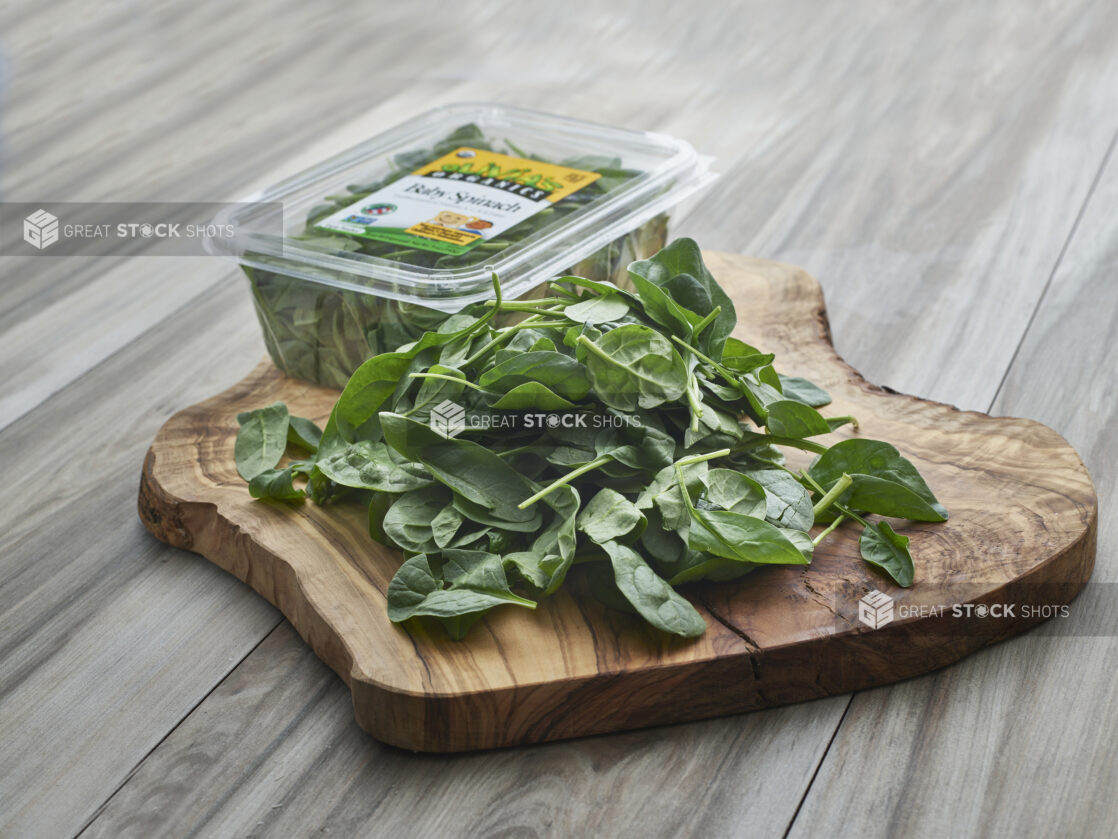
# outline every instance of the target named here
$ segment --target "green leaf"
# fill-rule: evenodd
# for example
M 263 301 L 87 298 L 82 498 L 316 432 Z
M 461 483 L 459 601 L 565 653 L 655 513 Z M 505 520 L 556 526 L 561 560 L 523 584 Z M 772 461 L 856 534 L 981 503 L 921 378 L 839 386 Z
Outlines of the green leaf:
M 288 437 L 288 442 L 306 450 L 312 453 L 316 452 L 323 433 L 313 421 L 302 417 L 289 416 Z
M 697 637 L 705 633 L 706 625 L 704 619 L 690 603 L 670 587 L 633 549 L 616 542 L 606 542 L 602 546 L 609 555 L 617 587 L 628 602 L 653 626 L 668 633 L 684 637 Z
M 417 553 L 436 552 L 439 548 L 434 539 L 431 523 L 447 504 L 449 495 L 443 487 L 437 486 L 411 491 L 400 496 L 385 514 L 382 525 L 385 533 L 395 544 L 404 550 Z
M 767 404 L 767 416 L 766 425 L 770 432 L 779 436 L 795 438 L 803 438 L 820 434 L 828 433 L 832 430 L 829 424 L 815 409 L 797 401 L 782 399 Z
M 289 467 L 285 469 L 269 469 L 259 473 L 253 477 L 249 483 L 249 491 L 252 498 L 290 501 L 295 500 L 302 500 L 305 496 L 305 491 L 294 487 L 292 481 L 293 476 L 292 469 Z
M 808 564 L 799 547 L 790 540 L 781 529 L 763 520 L 728 511 L 715 511 L 693 510 L 693 521 L 689 530 L 688 545 L 695 550 L 730 559 L 759 564 L 779 564 L 802 565 Z
M 573 487 L 566 484 L 543 498 L 543 503 L 554 512 L 549 523 L 532 544 L 532 551 L 545 555 L 539 568 L 550 577 L 544 591 L 552 594 L 562 584 L 573 561 L 576 547 L 576 521 L 581 499 Z
M 705 497 L 709 502 L 723 509 L 747 516 L 762 518 L 766 517 L 768 504 L 765 490 L 758 482 L 744 474 L 731 469 L 717 468 L 708 471 L 703 481 L 706 488 Z
M 514 519 L 503 518 L 499 513 L 456 493 L 452 503 L 464 516 L 477 523 L 509 531 L 531 533 L 538 531 L 543 520 L 542 515 L 535 506 L 528 509 L 533 514 L 525 517 L 518 512 L 518 518 Z
M 736 372 L 743 373 L 750 372 L 770 364 L 776 356 L 772 354 L 763 354 L 755 348 L 733 337 L 728 337 L 725 343 L 720 361 L 724 366 Z
M 446 400 L 459 401 L 467 386 L 465 374 L 457 368 L 441 364 L 434 364 L 424 372 L 450 378 L 422 378 L 420 386 L 408 415 L 420 415 L 426 418 L 432 409 Z
M 514 387 L 504 394 L 490 406 L 495 409 L 506 410 L 528 410 L 551 411 L 574 409 L 576 404 L 558 395 L 545 385 L 534 381 L 529 381 Z
M 521 511 L 518 504 L 537 490 L 511 466 L 491 450 L 474 442 L 454 438 L 446 439 L 437 434 L 427 426 L 396 414 L 384 413 L 381 417 L 386 442 L 410 460 L 420 461 L 436 479 L 467 499 L 491 509 L 500 519 L 511 522 L 531 521 L 538 512 L 530 508 Z
M 355 442 L 360 439 L 376 440 L 380 439 L 378 414 L 385 402 L 395 391 L 412 363 L 413 357 L 411 353 L 384 353 L 371 358 L 360 366 L 349 380 L 336 405 L 335 414 L 339 434 L 348 442 Z
M 909 537 L 895 533 L 887 521 L 877 521 L 864 528 L 859 543 L 861 555 L 865 561 L 883 569 L 901 586 L 908 587 L 912 585 L 914 578 L 914 568 L 913 561 L 908 549 Z
M 586 397 L 591 385 L 586 369 L 574 359 L 562 353 L 544 350 L 521 353 L 498 364 L 481 375 L 478 384 L 485 389 L 495 391 L 507 391 L 526 382 L 537 382 L 546 386 L 566 399 L 577 401 Z
M 535 602 L 514 595 L 508 588 L 499 557 L 479 551 L 453 551 L 442 571 L 450 581 L 450 586 L 433 572 L 427 556 L 422 553 L 405 561 L 389 584 L 387 595 L 389 619 L 396 624 L 417 616 L 437 617 L 454 640 L 461 640 L 472 625 L 491 608 L 509 603 L 535 609 Z
M 342 449 L 317 460 L 316 465 L 330 479 L 343 486 L 389 493 L 402 493 L 432 485 L 435 481 L 428 470 L 420 463 L 396 462 L 383 442 L 372 443 L 364 440 L 346 446 Z
M 784 396 L 789 399 L 797 401 L 814 408 L 818 408 L 830 404 L 832 399 L 829 393 L 805 378 L 778 374 Z
M 701 332 L 699 349 L 716 359 L 721 356 L 726 339 L 738 324 L 734 304 L 718 284 L 705 265 L 700 248 L 694 240 L 687 238 L 677 238 L 649 259 L 634 262 L 629 265 L 630 277 L 644 280 L 668 290 L 679 305 L 686 300 L 687 309 L 702 318 L 710 314 L 716 307 L 720 307 L 720 312 L 711 324 Z M 645 285 L 636 282 L 643 301 Z M 649 312 L 652 317 L 671 329 L 671 324 L 665 323 Z M 696 287 L 701 288 L 705 295 L 696 294 Z M 690 337 L 690 333 L 678 335 L 685 340 Z M 679 280 L 682 274 L 687 280 Z M 695 325 L 687 318 L 690 325 Z
M 889 516 L 936 522 L 947 520 L 947 512 L 935 497 L 913 464 L 899 454 L 896 448 L 885 442 L 860 438 L 855 438 L 838 442 L 813 462 L 808 472 L 826 491 L 845 473 L 854 478 L 851 488 L 839 499 L 841 503 L 851 508 Z
M 669 579 L 669 584 L 674 586 L 704 580 L 714 582 L 727 582 L 742 577 L 758 568 L 759 564 L 716 556 L 693 550 L 688 550 L 684 557 L 673 567 L 673 574 Z
M 611 488 L 603 488 L 594 496 L 577 517 L 577 527 L 596 543 L 601 544 L 607 541 L 618 540 L 628 535 L 638 528 L 642 531 L 647 519 L 633 503 Z
M 809 491 L 785 469 L 750 469 L 744 473 L 762 486 L 766 494 L 767 508 L 765 516 L 769 521 L 782 527 L 802 531 L 808 531 L 814 523 L 813 505 Z
M 452 504 L 447 504 L 431 521 L 432 538 L 439 549 L 444 549 L 451 545 L 464 520 L 462 513 Z
M 550 580 L 550 575 L 542 570 L 541 565 L 545 558 L 545 554 L 535 551 L 517 551 L 503 555 L 505 567 L 514 569 L 526 582 L 542 592 L 546 589 Z
M 593 342 L 580 338 L 589 351 L 586 361 L 586 368 L 595 391 L 602 402 L 618 410 L 627 411 L 653 408 L 664 403 L 677 400 L 684 394 L 687 384 L 687 371 L 683 360 L 665 337 L 649 327 L 638 324 L 628 324 L 609 331 Z
M 582 323 L 593 324 L 616 321 L 625 316 L 629 310 L 629 305 L 620 294 L 607 294 L 599 296 L 588 296 L 581 302 L 569 305 L 564 310 L 564 315 L 570 320 Z
M 277 402 L 268 407 L 238 414 L 237 419 L 240 425 L 234 448 L 235 463 L 240 476 L 248 482 L 260 474 L 275 467 L 284 455 L 286 449 L 289 420 L 288 409 L 284 403 Z
M 612 565 L 601 562 L 594 562 L 587 569 L 586 577 L 590 593 L 602 604 L 612 609 L 635 615 L 639 614 L 621 592 L 617 585 Z
M 678 484 L 676 468 L 673 464 L 658 471 L 652 481 L 642 492 L 635 503 L 638 509 L 645 510 L 655 505 L 662 517 L 663 528 L 667 530 L 677 530 L 690 520 L 690 512 Z M 707 462 L 703 461 L 682 467 L 688 491 L 697 496 L 704 486 L 703 480 L 709 468 Z

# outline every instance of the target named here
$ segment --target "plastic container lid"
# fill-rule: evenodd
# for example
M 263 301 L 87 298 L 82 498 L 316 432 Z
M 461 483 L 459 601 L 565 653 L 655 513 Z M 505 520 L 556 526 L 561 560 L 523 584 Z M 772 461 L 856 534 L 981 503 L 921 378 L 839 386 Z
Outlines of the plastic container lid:
M 492 273 L 496 272 L 508 297 L 517 297 L 663 212 L 718 176 L 708 170 L 712 159 L 698 155 L 689 143 L 667 135 L 611 127 L 494 103 L 461 103 L 433 109 L 250 197 L 215 219 L 215 223 L 236 225 L 233 238 L 207 244 L 211 251 L 235 257 L 241 264 L 332 286 L 451 311 L 492 296 Z M 433 147 L 470 123 L 478 127 L 499 155 L 481 154 L 481 159 L 528 156 L 570 164 L 566 180 L 578 180 L 578 157 L 620 158 L 621 166 L 639 173 L 495 254 L 479 249 L 475 260 L 459 255 L 454 268 L 425 267 L 351 251 L 324 249 L 292 237 L 305 233 L 307 215 L 328 196 L 344 193 L 350 185 L 376 182 L 396 174 L 444 168 L 441 157 L 419 160 L 416 151 Z M 480 242 L 490 222 L 451 212 L 448 226 L 412 225 L 405 236 L 423 235 L 453 251 Z M 386 235 L 377 212 L 395 212 L 397 203 L 374 201 L 381 191 L 372 192 L 369 206 L 331 215 L 337 236 L 344 229 L 370 231 L 367 236 Z M 491 186 L 480 193 L 496 196 L 496 203 L 469 199 L 488 207 L 507 208 L 520 199 L 541 202 L 540 194 L 520 185 L 505 194 Z M 283 205 L 283 237 L 265 231 L 264 217 L 275 209 L 244 207 L 264 201 Z M 474 152 L 466 145 L 452 152 L 468 164 Z M 553 167 L 549 171 L 561 182 L 561 172 Z

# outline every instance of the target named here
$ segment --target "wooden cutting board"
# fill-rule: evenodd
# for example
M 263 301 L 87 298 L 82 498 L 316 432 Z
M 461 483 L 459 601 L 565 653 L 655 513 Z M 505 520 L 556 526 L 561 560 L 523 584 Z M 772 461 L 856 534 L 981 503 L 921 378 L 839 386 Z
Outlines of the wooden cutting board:
M 242 580 L 279 608 L 312 648 L 351 687 L 357 723 L 378 739 L 413 750 L 456 751 L 529 743 L 715 716 L 835 694 L 894 681 L 942 667 L 989 643 L 1019 633 L 1074 597 L 1090 576 L 1094 564 L 1097 505 L 1092 483 L 1076 452 L 1054 431 L 1031 420 L 991 417 L 883 390 L 868 383 L 834 354 L 821 292 L 816 280 L 792 266 L 722 254 L 707 254 L 711 270 L 738 305 L 740 338 L 776 354 L 780 370 L 814 379 L 835 396 L 828 415 L 856 415 L 865 437 L 888 440 L 916 464 L 951 515 L 947 523 L 897 526 L 910 539 L 917 577 L 912 589 L 900 590 L 859 559 L 856 530 L 842 528 L 822 543 L 810 568 L 779 567 L 758 571 L 738 583 L 683 588 L 709 624 L 706 634 L 693 642 L 661 635 L 633 616 L 608 610 L 588 595 L 576 568 L 568 585 L 536 610 L 498 609 L 474 628 L 465 642 L 452 642 L 436 627 L 391 625 L 385 614 L 385 591 L 402 557 L 369 538 L 365 510 L 358 504 L 320 507 L 253 501 L 233 465 L 236 413 L 282 400 L 294 413 L 324 422 L 338 393 L 287 378 L 265 362 L 237 386 L 173 416 L 156 436 L 143 466 L 139 513 L 150 532 L 169 544 L 195 551 Z M 876 589 L 894 598 L 893 621 L 874 630 L 859 620 L 859 599 Z M 1000 618 L 977 607 L 1014 603 L 1012 615 Z M 955 603 L 971 614 L 954 617 Z

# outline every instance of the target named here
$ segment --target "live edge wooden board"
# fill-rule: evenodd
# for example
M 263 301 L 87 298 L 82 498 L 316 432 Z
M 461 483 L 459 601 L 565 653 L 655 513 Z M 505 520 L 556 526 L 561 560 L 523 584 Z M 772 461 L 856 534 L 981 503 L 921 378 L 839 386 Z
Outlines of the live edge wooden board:
M 254 501 L 234 469 L 235 414 L 282 399 L 294 413 L 325 422 L 337 393 L 287 378 L 266 362 L 232 389 L 176 414 L 161 428 L 144 463 L 139 500 L 140 516 L 151 533 L 169 544 L 195 551 L 242 580 L 279 608 L 310 646 L 350 686 L 358 724 L 378 739 L 413 750 L 456 751 L 530 743 L 735 713 L 883 684 L 942 667 L 987 644 L 1023 631 L 1046 614 L 1039 606 L 1069 602 L 1090 577 L 1094 562 L 1097 504 L 1091 481 L 1076 452 L 1056 432 L 1031 420 L 991 417 L 883 390 L 868 383 L 837 356 L 831 344 L 821 290 L 814 278 L 789 265 L 710 253 L 707 264 L 737 304 L 740 337 L 776 355 L 779 369 L 815 380 L 833 394 L 829 415 L 856 415 L 863 436 L 890 441 L 916 464 L 951 515 L 946 524 L 898 524 L 909 537 L 917 571 L 914 587 L 902 591 L 859 560 L 856 530 L 840 529 L 820 545 L 809 568 L 779 567 L 754 573 L 739 583 L 683 588 L 709 624 L 706 634 L 693 642 L 661 635 L 630 615 L 608 610 L 586 592 L 578 575 L 536 610 L 498 609 L 460 642 L 449 641 L 438 626 L 395 626 L 385 616 L 385 591 L 402 557 L 369 538 L 365 509 L 358 504 L 323 507 Z M 894 621 L 874 630 L 858 620 L 858 600 L 876 588 L 895 598 Z M 1015 604 L 1012 618 L 977 617 L 978 605 Z M 949 604 L 974 604 L 972 618 L 954 618 Z

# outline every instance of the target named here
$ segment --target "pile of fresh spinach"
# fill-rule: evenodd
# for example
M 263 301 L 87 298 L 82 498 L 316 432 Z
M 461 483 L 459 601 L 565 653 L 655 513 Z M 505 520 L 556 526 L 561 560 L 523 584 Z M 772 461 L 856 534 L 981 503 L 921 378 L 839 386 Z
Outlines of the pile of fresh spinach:
M 673 587 L 690 581 L 730 581 L 766 565 L 807 565 L 818 542 L 847 520 L 861 525 L 861 556 L 905 587 L 914 581 L 908 541 L 881 516 L 940 523 L 948 516 L 914 466 L 887 443 L 853 436 L 829 446 L 815 439 L 855 420 L 850 416 L 826 417 L 816 410 L 831 401 L 825 391 L 805 379 L 777 374 L 772 356 L 730 335 L 736 323 L 735 306 L 707 269 L 693 240 L 678 239 L 652 257 L 628 265 L 632 288 L 572 275 L 550 283 L 550 297 L 505 301 L 495 277 L 496 299 L 451 316 L 432 331 L 363 363 L 344 387 L 323 432 L 279 403 L 241 415 L 234 456 L 253 497 L 295 501 L 308 496 L 321 505 L 347 496 L 367 502 L 371 535 L 407 555 L 388 590 L 388 617 L 397 622 L 421 616 L 437 619 L 458 639 L 489 609 L 506 604 L 529 608 L 562 585 L 572 565 L 586 565 L 590 589 L 607 605 L 634 611 L 659 630 L 691 638 L 704 632 L 704 619 Z M 463 407 L 469 421 L 460 433 L 446 435 L 444 402 Z M 802 449 L 818 455 L 807 470 L 788 469 L 781 448 Z M 279 466 L 289 445 L 307 455 Z M 501 326 L 501 313 L 521 319 Z M 813 539 L 808 531 L 816 524 L 826 525 Z
M 435 329 L 448 314 L 417 304 L 331 286 L 329 273 L 321 268 L 324 284 L 286 274 L 279 264 L 273 271 L 245 265 L 268 352 L 279 368 L 298 378 L 340 388 L 363 361 Z M 618 188 L 640 174 L 638 170 L 623 168 L 619 157 L 583 156 L 549 162 L 602 174 L 599 179 L 465 254 L 453 256 L 317 229 L 316 223 L 461 146 L 502 152 L 537 161 L 546 159 L 523 151 L 507 140 L 502 144 L 487 137 L 477 125 L 465 124 L 431 147 L 394 156 L 390 174 L 370 182 L 348 185 L 344 193 L 329 196 L 309 211 L 303 233 L 290 237 L 299 247 L 328 253 L 368 255 L 415 267 L 445 270 L 476 267 L 513 245 L 538 235 L 546 228 Z M 594 279 L 624 284 L 628 262 L 655 254 L 665 244 L 667 216 L 659 215 L 575 265 L 570 272 Z M 342 279 L 351 283 L 361 279 L 348 273 Z M 269 262 L 268 257 L 257 254 L 254 261 Z

